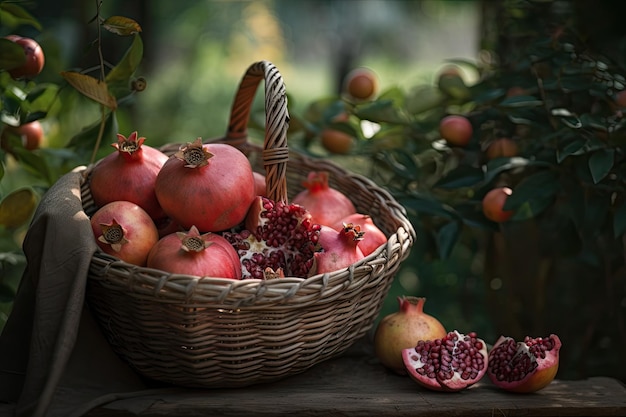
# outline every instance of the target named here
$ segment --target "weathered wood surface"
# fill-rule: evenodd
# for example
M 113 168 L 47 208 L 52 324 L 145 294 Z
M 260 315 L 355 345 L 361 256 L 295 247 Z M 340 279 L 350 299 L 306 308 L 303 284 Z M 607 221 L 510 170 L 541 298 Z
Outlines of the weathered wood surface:
M 117 417 L 136 416 L 146 417 L 265 416 L 296 415 L 301 416 L 409 416 L 413 417 L 430 416 L 480 417 L 515 416 L 626 416 L 626 386 L 613 378 L 599 377 L 573 381 L 557 380 L 545 389 L 533 394 L 513 394 L 502 392 L 488 382 L 487 378 L 468 389 L 457 393 L 444 393 L 428 391 L 421 388 L 407 376 L 398 376 L 384 369 L 368 349 L 353 349 L 344 356 L 317 365 L 306 372 L 274 383 L 235 389 L 183 390 L 175 394 L 142 397 L 116 402 L 92 411 L 88 417 L 113 416 Z

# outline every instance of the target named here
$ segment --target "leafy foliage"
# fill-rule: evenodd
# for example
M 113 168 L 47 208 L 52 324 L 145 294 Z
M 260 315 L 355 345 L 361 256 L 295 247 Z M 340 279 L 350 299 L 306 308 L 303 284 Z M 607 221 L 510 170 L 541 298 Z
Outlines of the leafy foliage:
M 408 210 L 418 233 L 413 266 L 418 273 L 411 284 L 397 291 L 424 294 L 432 287 L 417 278 L 435 265 L 448 265 L 441 273 L 455 275 L 454 286 L 439 302 L 462 305 L 468 301 L 465 285 L 473 288 L 470 303 L 484 303 L 484 315 L 491 318 L 478 329 L 495 339 L 501 333 L 519 338 L 558 332 L 572 349 L 566 352 L 562 374 L 574 378 L 586 373 L 623 376 L 625 371 L 612 365 L 625 362 L 626 325 L 623 301 L 626 297 L 626 159 L 624 152 L 626 129 L 620 94 L 625 92 L 625 70 L 606 56 L 595 55 L 564 29 L 553 36 L 530 39 L 526 53 L 508 67 L 486 60 L 476 62 L 450 61 L 459 70 L 453 85 L 423 85 L 406 92 L 393 88 L 382 92 L 377 99 L 366 103 L 352 102 L 348 96 L 322 98 L 312 103 L 299 122 L 299 145 L 314 156 L 338 158 L 319 146 L 319 131 L 329 127 L 352 133 L 359 141 L 348 163 L 389 190 Z M 473 137 L 466 147 L 453 147 L 440 138 L 437 124 L 447 114 L 463 114 L 473 123 Z M 503 208 L 514 211 L 513 219 L 501 224 L 489 221 L 482 213 L 482 197 L 498 185 L 514 189 Z M 488 159 L 486 151 L 491 142 L 502 137 L 515 140 L 518 150 L 515 156 Z M 468 251 L 481 260 L 463 260 L 469 269 L 457 271 L 452 264 Z M 445 316 L 441 314 L 450 327 L 466 323 L 458 316 Z M 465 73 L 474 74 L 476 83 L 463 82 Z M 482 323 L 471 317 L 471 326 Z M 581 331 L 588 335 L 581 342 Z

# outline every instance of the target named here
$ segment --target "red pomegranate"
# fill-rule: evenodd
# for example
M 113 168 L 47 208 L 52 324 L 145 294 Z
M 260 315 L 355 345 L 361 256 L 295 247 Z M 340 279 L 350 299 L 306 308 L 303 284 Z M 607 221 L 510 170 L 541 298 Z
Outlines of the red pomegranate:
M 317 248 L 320 231 L 320 225 L 314 224 L 309 213 L 301 206 L 272 200 L 258 195 L 252 204 L 244 222 L 246 228 L 237 232 L 224 232 L 223 236 L 233 245 L 239 256 L 244 278 L 264 279 L 288 276 L 306 278 L 313 263 L 313 255 Z
M 128 201 L 116 201 L 107 204 L 97 210 L 90 219 L 92 228 L 96 241 L 101 250 L 126 262 L 140 266 L 145 266 L 148 254 L 159 238 L 157 229 L 153 221 L 146 211 L 136 204 Z
M 407 372 L 412 379 L 425 388 L 437 391 L 460 391 L 478 382 L 485 374 L 488 363 L 488 354 L 486 344 L 473 332 L 466 335 L 454 330 L 442 338 L 433 340 L 419 341 L 415 347 L 403 349 L 402 356 Z
M 255 191 L 256 195 L 263 196 L 267 197 L 266 180 L 266 179 L 265 175 L 257 172 L 253 172 L 254 177 L 255 181 Z
M 559 360 L 559 351 L 561 347 L 561 342 L 558 335 L 553 334 L 544 338 L 540 337 L 536 338 L 525 337 L 523 341 L 518 342 L 510 337 L 501 336 L 489 352 L 489 362 L 487 374 L 493 383 L 504 390 L 521 393 L 528 393 L 537 391 L 549 385 L 555 377 L 558 370 Z
M 329 173 L 325 171 L 313 171 L 308 174 L 307 178 L 302 184 L 305 188 L 292 199 L 293 204 L 298 204 L 307 209 L 311 215 L 314 223 L 331 226 L 345 217 L 356 212 L 355 206 L 347 196 L 335 188 L 330 187 L 329 182 Z
M 387 242 L 387 237 L 382 230 L 377 227 L 370 215 L 355 213 L 343 218 L 332 226 L 336 230 L 340 230 L 351 225 L 358 225 L 364 233 L 363 239 L 358 242 L 358 246 L 362 251 L 364 256 L 367 256 Z
M 201 276 L 218 277 L 233 279 L 241 279 L 241 270 L 236 252 L 220 235 L 209 232 L 201 235 L 196 227 L 192 226 L 188 232 L 177 232 L 164 236 L 154 245 L 148 256 L 146 266 L 172 273 Z
M 165 217 L 165 213 L 160 206 L 155 193 L 155 180 L 161 168 L 168 159 L 167 155 L 157 149 L 144 144 L 145 138 L 139 137 L 136 131 L 130 134 L 127 138 L 121 134 L 117 134 L 118 142 L 111 145 L 117 150 L 103 158 L 92 168 L 90 179 L 90 190 L 96 206 L 102 206 L 113 201 L 121 200 L 133 202 L 140 206 L 156 221 Z
M 231 145 L 218 143 L 204 144 L 199 137 L 195 142 L 182 146 L 180 150 L 163 165 L 155 181 L 155 192 L 160 205 L 169 217 L 185 229 L 189 229 L 194 224 L 201 232 L 217 232 L 227 230 L 241 224 L 256 195 L 253 172 L 249 161 L 243 153 Z
M 355 263 L 364 258 L 362 251 L 358 248 L 358 243 L 362 240 L 364 235 L 359 226 L 353 225 L 348 225 L 339 231 L 334 229 L 329 226 L 321 225 L 319 239 L 319 246 L 322 249 L 314 254 L 314 263 L 309 273 L 310 276 L 339 270 L 347 267 Z
M 375 353 L 381 364 L 399 374 L 407 374 L 402 358 L 402 350 L 415 347 L 418 341 L 440 339 L 446 336 L 447 331 L 439 320 L 423 311 L 426 298 L 422 297 L 403 296 L 398 298 L 399 307 L 398 311 L 388 314 L 381 319 L 377 326 L 374 337 L 374 343 Z

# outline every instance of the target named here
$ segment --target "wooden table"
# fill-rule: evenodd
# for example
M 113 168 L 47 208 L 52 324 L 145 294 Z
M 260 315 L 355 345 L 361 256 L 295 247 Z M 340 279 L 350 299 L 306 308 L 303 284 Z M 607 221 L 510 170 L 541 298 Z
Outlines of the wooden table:
M 305 372 L 274 383 L 237 389 L 182 390 L 178 393 L 118 401 L 91 411 L 89 417 L 113 416 L 117 417 L 138 416 L 144 417 L 265 416 L 291 415 L 300 417 L 311 416 L 408 416 L 412 417 L 429 416 L 481 417 L 516 416 L 626 416 L 626 386 L 617 380 L 605 376 L 573 381 L 556 380 L 549 386 L 534 394 L 514 394 L 504 392 L 491 385 L 487 378 L 468 389 L 455 393 L 432 392 L 421 388 L 407 376 L 399 376 L 385 370 L 374 357 L 370 346 L 365 342 L 352 348 L 342 356 L 317 365 Z

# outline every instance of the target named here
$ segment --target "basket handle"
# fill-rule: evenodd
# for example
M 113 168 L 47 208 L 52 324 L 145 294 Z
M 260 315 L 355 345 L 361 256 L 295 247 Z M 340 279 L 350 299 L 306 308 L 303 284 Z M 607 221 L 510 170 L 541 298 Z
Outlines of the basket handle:
M 253 100 L 258 86 L 261 80 L 265 79 L 265 134 L 262 159 L 266 172 L 267 196 L 273 200 L 287 202 L 287 192 L 286 171 L 289 153 L 287 142 L 287 132 L 290 121 L 287 106 L 286 89 L 281 75 L 277 68 L 269 61 L 259 61 L 254 63 L 248 68 L 241 81 L 232 105 L 227 132 L 223 141 L 237 147 L 241 147 L 248 140 L 247 127 Z

